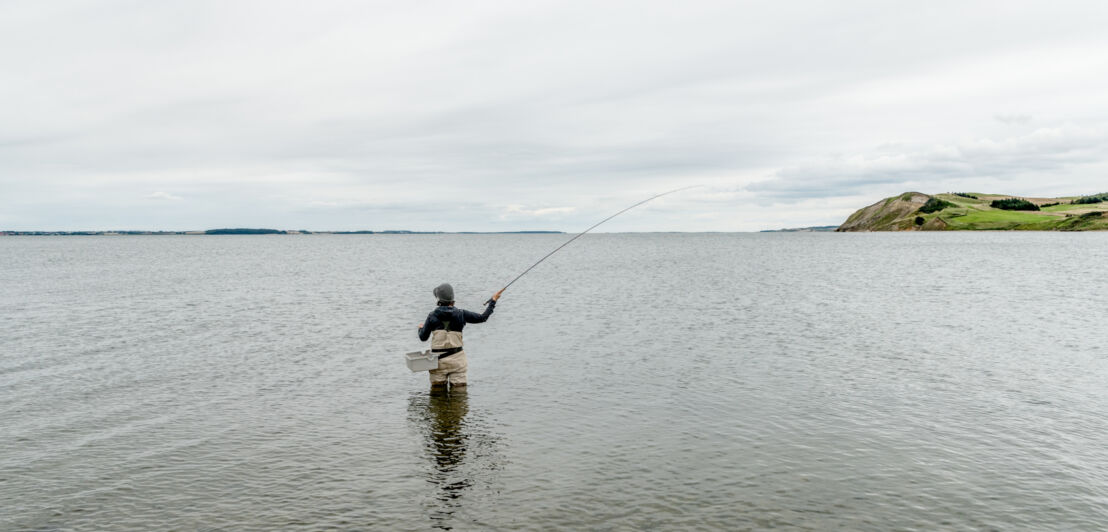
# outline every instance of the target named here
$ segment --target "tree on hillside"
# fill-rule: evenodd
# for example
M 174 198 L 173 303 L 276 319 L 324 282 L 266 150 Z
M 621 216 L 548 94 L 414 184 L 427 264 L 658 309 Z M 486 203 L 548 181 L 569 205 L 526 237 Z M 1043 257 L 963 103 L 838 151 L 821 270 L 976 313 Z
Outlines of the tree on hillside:
M 990 207 L 1006 210 L 1035 211 L 1039 211 L 1040 209 L 1037 205 L 1025 199 L 1019 198 L 1006 198 L 1004 199 L 991 201 Z
M 928 214 L 940 211 L 946 208 L 954 205 L 955 204 L 933 197 L 932 197 L 917 211 L 923 213 Z

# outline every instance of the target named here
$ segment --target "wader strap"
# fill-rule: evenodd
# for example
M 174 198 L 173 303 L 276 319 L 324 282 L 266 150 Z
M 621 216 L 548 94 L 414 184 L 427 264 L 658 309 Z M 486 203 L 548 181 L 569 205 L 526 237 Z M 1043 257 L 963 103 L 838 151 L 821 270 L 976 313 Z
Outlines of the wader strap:
M 464 349 L 461 347 L 452 348 L 443 350 L 432 350 L 432 354 L 437 354 L 439 359 L 447 357 L 462 351 Z

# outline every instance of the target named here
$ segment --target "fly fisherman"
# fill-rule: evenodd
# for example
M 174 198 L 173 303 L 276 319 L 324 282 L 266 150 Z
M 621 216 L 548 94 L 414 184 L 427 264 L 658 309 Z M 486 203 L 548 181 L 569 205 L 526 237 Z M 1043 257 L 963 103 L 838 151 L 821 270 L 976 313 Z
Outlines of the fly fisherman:
M 497 301 L 502 294 L 503 289 L 493 295 L 482 314 L 460 309 L 454 307 L 454 292 L 451 285 L 444 283 L 434 289 L 433 293 L 437 299 L 437 308 L 430 312 L 424 323 L 420 325 L 418 334 L 421 341 L 431 340 L 431 351 L 439 356 L 438 369 L 428 371 L 432 388 L 445 388 L 448 382 L 450 386 L 466 386 L 467 359 L 463 350 L 462 331 L 466 323 L 484 323 L 493 312 Z

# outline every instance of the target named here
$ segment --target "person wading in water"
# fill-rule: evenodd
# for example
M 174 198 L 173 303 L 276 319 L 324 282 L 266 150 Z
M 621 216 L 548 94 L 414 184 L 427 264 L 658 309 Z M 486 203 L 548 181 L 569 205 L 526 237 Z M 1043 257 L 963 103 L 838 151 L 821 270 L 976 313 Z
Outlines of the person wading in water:
M 438 369 L 429 371 L 432 389 L 445 389 L 448 383 L 451 387 L 466 386 L 467 359 L 463 350 L 462 331 L 466 323 L 484 323 L 493 312 L 497 301 L 504 290 L 500 290 L 489 300 L 483 313 L 479 314 L 454 307 L 454 292 L 451 285 L 444 283 L 435 288 L 433 292 L 438 301 L 437 308 L 430 312 L 425 321 L 419 328 L 418 334 L 421 341 L 431 340 L 431 351 L 439 355 Z

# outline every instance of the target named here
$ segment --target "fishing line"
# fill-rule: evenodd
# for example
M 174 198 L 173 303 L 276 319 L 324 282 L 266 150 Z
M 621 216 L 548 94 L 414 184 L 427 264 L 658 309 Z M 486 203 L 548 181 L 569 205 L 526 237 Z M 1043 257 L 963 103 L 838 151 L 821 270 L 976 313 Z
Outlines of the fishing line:
M 700 187 L 704 185 L 693 185 L 675 189 L 655 195 L 632 205 L 600 221 L 562 244 L 544 256 L 516 277 L 501 289 L 501 293 L 541 263 L 575 240 L 604 223 L 634 208 L 661 197 L 677 192 L 693 188 Z M 487 305 L 493 300 L 489 299 L 485 304 Z

